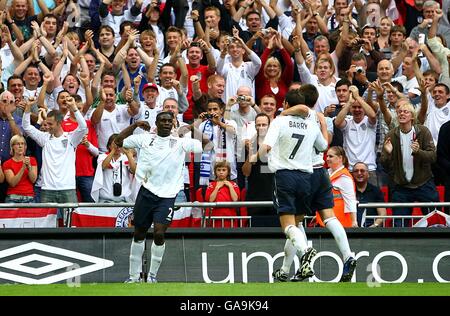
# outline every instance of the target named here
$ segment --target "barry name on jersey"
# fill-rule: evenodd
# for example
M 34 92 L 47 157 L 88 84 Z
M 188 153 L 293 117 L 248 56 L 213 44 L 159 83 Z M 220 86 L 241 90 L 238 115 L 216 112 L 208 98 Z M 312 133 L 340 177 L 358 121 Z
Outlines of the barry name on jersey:
M 292 121 L 290 119 L 289 123 L 289 127 L 292 128 L 303 129 L 307 129 L 308 126 L 307 123 L 304 122 L 300 122 Z

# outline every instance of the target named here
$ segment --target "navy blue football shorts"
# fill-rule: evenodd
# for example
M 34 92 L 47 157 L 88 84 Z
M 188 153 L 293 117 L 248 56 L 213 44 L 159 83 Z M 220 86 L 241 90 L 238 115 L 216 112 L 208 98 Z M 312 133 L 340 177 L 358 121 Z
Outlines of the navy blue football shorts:
M 311 177 L 311 192 L 309 206 L 311 213 L 308 215 L 315 215 L 315 212 L 318 211 L 330 208 L 333 208 L 334 205 L 332 189 L 332 185 L 327 170 L 324 168 L 315 168 L 313 173 Z
M 134 223 L 135 227 L 144 228 L 150 228 L 152 223 L 156 223 L 169 225 L 172 221 L 174 209 L 175 198 L 162 198 L 157 196 L 148 190 L 142 185 L 137 196 L 133 213 L 134 215 Z
M 305 214 L 309 208 L 308 203 L 311 190 L 311 178 L 312 174 L 297 170 L 279 170 L 275 172 L 274 183 L 273 201 L 278 213 L 286 213 L 296 215 L 300 215 Z

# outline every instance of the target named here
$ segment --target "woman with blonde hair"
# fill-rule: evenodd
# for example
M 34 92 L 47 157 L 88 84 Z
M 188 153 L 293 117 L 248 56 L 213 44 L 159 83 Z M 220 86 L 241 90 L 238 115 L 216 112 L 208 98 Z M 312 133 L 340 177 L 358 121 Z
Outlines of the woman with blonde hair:
M 37 160 L 33 157 L 25 156 L 27 145 L 23 136 L 19 135 L 15 135 L 11 138 L 10 143 L 11 153 L 12 157 L 3 164 L 3 168 L 6 180 L 8 184 L 7 195 L 5 202 L 16 203 L 29 203 L 34 202 L 34 195 L 35 197 L 33 186 L 37 179 Z
M 389 40 L 391 28 L 392 28 L 393 24 L 392 20 L 389 17 L 385 16 L 380 19 L 380 24 L 378 28 L 377 41 L 379 47 L 381 52 L 388 51 L 390 52 L 390 44 Z
M 355 184 L 352 176 L 348 168 L 348 160 L 344 149 L 340 146 L 334 146 L 328 149 L 327 158 L 326 158 L 332 186 L 333 186 L 332 190 L 334 199 L 334 204 L 333 211 L 338 220 L 340 221 L 343 227 L 358 227 L 357 220 L 357 203 L 355 189 Z M 324 225 L 318 212 L 316 218 L 318 223 L 322 226 Z
M 277 104 L 277 108 L 281 107 L 288 88 L 293 79 L 293 72 L 294 70 L 292 61 L 290 55 L 283 45 L 281 38 L 281 34 L 277 33 L 271 37 L 261 57 L 262 66 L 256 77 L 256 103 L 259 104 L 260 99 L 264 96 L 269 94 L 275 96 Z M 278 58 L 272 56 L 277 48 L 283 62 L 284 68 L 282 66 Z

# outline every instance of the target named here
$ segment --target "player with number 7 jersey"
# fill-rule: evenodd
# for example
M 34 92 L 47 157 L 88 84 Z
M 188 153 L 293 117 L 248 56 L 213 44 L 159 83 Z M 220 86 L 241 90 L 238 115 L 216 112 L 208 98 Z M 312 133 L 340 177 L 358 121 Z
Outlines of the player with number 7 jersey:
M 270 126 L 264 141 L 258 153 L 261 156 L 268 151 L 268 165 L 270 170 L 275 172 L 273 198 L 274 205 L 279 215 L 282 230 L 299 253 L 303 254 L 301 261 L 302 266 L 310 262 L 316 253 L 316 249 L 308 248 L 306 237 L 296 225 L 296 216 L 305 214 L 309 209 L 309 198 L 312 194 L 311 183 L 311 176 L 313 172 L 312 156 L 314 149 L 325 151 L 328 145 L 326 138 L 322 135 L 321 128 L 315 120 L 306 120 L 299 116 L 288 116 L 276 117 Z M 285 109 L 298 104 L 304 104 L 305 96 L 298 90 L 291 90 L 286 94 L 284 104 Z
M 280 170 L 299 170 L 309 173 L 313 173 L 312 157 L 313 151 L 313 147 L 319 151 L 323 151 L 327 149 L 328 143 L 322 135 L 318 124 L 311 120 L 306 120 L 299 116 L 278 116 L 271 124 L 264 141 L 265 145 L 270 146 L 271 150 L 268 156 L 268 163 L 269 169 L 273 172 Z

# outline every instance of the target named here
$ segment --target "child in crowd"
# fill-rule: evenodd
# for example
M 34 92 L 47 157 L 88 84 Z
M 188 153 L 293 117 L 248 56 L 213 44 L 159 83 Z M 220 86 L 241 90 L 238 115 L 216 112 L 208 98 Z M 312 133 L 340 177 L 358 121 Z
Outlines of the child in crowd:
M 238 186 L 234 181 L 230 181 L 231 165 L 226 161 L 216 161 L 214 168 L 214 172 L 216 179 L 210 183 L 206 191 L 205 201 L 210 202 L 237 202 L 240 198 L 240 190 Z M 236 208 L 211 208 L 209 214 L 207 214 L 208 218 L 211 216 L 237 216 Z M 212 224 L 213 227 L 237 227 L 237 220 L 215 220 Z

